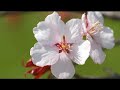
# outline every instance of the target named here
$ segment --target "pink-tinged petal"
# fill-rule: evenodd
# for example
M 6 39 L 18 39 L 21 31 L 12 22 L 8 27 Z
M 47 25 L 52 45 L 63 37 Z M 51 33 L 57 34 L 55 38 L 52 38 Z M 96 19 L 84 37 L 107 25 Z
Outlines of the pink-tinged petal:
M 57 64 L 56 62 L 55 64 L 51 66 L 51 71 L 54 76 L 59 79 L 69 79 L 73 77 L 75 73 L 75 70 L 73 65 L 71 61 L 65 54 L 66 53 L 60 53 L 60 57 L 58 61 L 57 60 Z
M 82 23 L 80 19 L 72 19 L 70 20 L 66 23 L 67 28 L 69 30 L 69 32 L 68 31 L 66 32 L 67 36 L 71 36 L 68 38 L 68 40 L 73 43 L 76 43 L 77 42 L 77 44 L 79 39 L 82 39 L 82 36 L 80 32 L 81 32 L 82 29 Z M 68 35 L 68 34 L 70 34 Z M 67 33 L 68 32 L 68 33 Z
M 32 62 L 37 66 L 38 66 L 42 67 L 47 65 L 51 65 L 55 64 L 58 60 L 59 58 L 59 54 L 56 49 L 56 48 L 49 46 L 42 46 L 41 44 L 37 43 L 34 45 L 35 46 L 31 48 L 30 53 L 30 54 L 32 58 Z
M 85 64 L 85 62 L 89 56 L 90 54 L 90 50 L 91 46 L 89 41 L 87 40 L 83 41 L 82 40 L 80 44 L 74 44 L 71 52 L 71 56 L 73 56 L 72 60 L 76 63 L 81 65 Z
M 113 30 L 108 27 L 105 27 L 102 31 L 101 29 L 100 35 L 101 43 L 103 48 L 105 48 L 109 49 L 113 48 L 115 44 L 114 39 L 114 35 L 112 34 L 114 34 Z
M 96 64 L 102 64 L 104 62 L 106 55 L 103 51 L 101 45 L 94 40 L 94 39 L 89 36 L 89 40 L 91 43 L 91 48 L 90 55 L 93 60 Z
M 89 23 L 87 18 L 85 14 L 86 13 L 82 14 L 81 21 L 82 19 L 82 33 L 86 34 L 87 32 L 87 28 L 89 28 Z

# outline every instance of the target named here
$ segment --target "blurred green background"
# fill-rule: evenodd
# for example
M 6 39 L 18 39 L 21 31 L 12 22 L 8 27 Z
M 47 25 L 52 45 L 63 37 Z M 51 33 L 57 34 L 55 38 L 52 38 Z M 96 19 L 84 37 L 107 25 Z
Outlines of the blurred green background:
M 33 29 L 37 24 L 39 22 L 45 19 L 46 16 L 52 12 L 45 12 L 39 11 L 41 12 L 1 12 L 0 15 L 0 78 L 5 78 L 5 79 L 9 78 L 16 79 L 16 78 L 21 79 L 25 78 L 24 75 L 27 69 L 22 66 L 22 62 L 23 60 L 26 61 L 30 58 L 29 52 L 31 47 L 36 43 L 36 41 L 33 34 Z M 87 60 L 85 65 L 78 65 L 76 66 L 76 70 L 77 74 L 78 74 L 85 77 L 103 77 L 108 75 L 108 73 L 104 71 L 105 68 L 109 68 L 110 69 L 114 72 L 120 74 L 120 45 L 116 45 L 113 49 L 109 50 L 105 50 L 105 52 L 107 56 L 103 64 L 99 65 L 94 63 L 90 57 L 88 60 Z M 120 20 L 110 19 L 112 18 L 105 17 L 105 26 L 107 26 L 111 27 L 114 31 L 114 35 L 116 40 L 120 39 Z M 64 15 L 63 11 L 59 13 L 62 15 L 62 20 L 63 18 L 65 22 L 67 19 L 76 18 L 80 18 L 82 12 L 69 12 L 69 14 Z M 46 78 L 47 74 L 46 74 L 41 77 L 42 78 Z M 31 76 L 29 74 L 27 78 L 34 78 Z

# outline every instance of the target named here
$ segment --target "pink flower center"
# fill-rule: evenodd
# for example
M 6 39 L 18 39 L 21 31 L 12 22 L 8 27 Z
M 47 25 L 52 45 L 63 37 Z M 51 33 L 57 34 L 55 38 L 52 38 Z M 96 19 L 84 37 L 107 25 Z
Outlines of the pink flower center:
M 66 53 L 70 53 L 70 49 L 73 44 L 74 43 L 67 43 L 64 35 L 63 34 L 62 40 L 63 38 L 62 42 L 54 44 L 56 45 L 54 46 L 57 46 L 59 50 L 59 53 L 63 52 L 62 51 Z

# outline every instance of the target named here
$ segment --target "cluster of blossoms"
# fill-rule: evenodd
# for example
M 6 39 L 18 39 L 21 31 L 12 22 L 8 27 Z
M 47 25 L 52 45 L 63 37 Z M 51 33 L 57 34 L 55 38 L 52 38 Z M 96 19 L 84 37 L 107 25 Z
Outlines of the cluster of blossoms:
M 92 58 L 95 63 L 100 64 L 104 61 L 106 56 L 102 49 L 103 48 L 110 49 L 114 47 L 114 39 L 113 32 L 109 27 L 105 27 L 104 24 L 104 20 L 102 14 L 99 12 L 90 12 L 84 13 L 80 19 L 77 18 L 69 20 L 67 23 L 64 23 L 61 19 L 61 18 L 57 12 L 53 12 L 53 13 L 47 16 L 44 21 L 39 22 L 37 25 L 37 27 L 33 28 L 33 32 L 35 37 L 37 41 L 37 43 L 32 47 L 30 51 L 31 59 L 27 64 L 28 66 L 32 66 L 37 67 L 27 72 L 39 77 L 43 73 L 49 69 L 54 76 L 59 79 L 62 79 L 71 78 L 74 76 L 75 72 L 73 62 L 80 65 L 86 64 L 85 63 L 89 56 Z M 37 74 L 33 74 L 36 73 L 37 71 Z

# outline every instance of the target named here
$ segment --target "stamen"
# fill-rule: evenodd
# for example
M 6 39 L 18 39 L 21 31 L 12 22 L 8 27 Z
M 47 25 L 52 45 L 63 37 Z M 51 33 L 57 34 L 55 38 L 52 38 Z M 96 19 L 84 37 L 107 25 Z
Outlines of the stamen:
M 60 53 L 63 51 L 67 53 L 70 53 L 70 47 L 74 44 L 72 43 L 67 43 L 64 35 L 63 34 L 62 40 L 63 38 L 62 42 L 54 44 L 56 45 L 54 46 L 57 46 L 59 50 L 59 54 Z
M 67 49 L 65 49 L 67 53 L 69 53 L 71 52 Z
M 65 40 L 65 36 L 63 34 L 63 43 L 67 42 Z
M 102 26 L 101 28 L 100 23 L 98 20 L 89 30 L 89 33 L 92 34 L 98 31 L 102 30 Z M 96 29 L 97 27 L 97 31 Z
M 59 48 L 62 46 L 58 43 L 54 44 Z
M 63 52 L 61 51 L 63 50 L 59 49 L 59 53 Z

